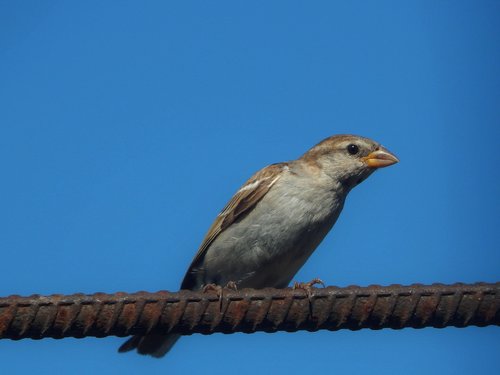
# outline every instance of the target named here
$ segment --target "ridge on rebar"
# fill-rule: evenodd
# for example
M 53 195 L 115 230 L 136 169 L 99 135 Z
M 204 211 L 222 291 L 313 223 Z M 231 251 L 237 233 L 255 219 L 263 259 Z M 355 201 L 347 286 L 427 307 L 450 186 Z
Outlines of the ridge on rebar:
M 20 297 L 16 296 L 0 298 L 0 338 L 19 339 L 26 338 L 39 339 L 43 338 L 123 336 L 137 334 L 173 332 L 183 334 L 200 333 L 204 334 L 265 331 L 266 332 L 307 330 L 372 329 L 390 328 L 394 329 L 456 326 L 454 327 L 500 325 L 500 283 L 486 283 L 466 284 L 458 283 L 451 285 L 437 284 L 427 285 L 415 284 L 408 286 L 395 285 L 387 286 L 311 288 L 310 293 L 300 289 L 224 290 L 222 294 L 187 291 L 149 293 L 145 292 L 86 295 L 82 294 Z

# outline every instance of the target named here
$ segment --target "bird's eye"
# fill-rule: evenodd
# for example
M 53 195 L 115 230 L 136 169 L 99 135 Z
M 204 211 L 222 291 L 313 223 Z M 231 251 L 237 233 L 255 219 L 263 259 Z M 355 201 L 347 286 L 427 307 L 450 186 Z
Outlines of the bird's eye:
M 349 144 L 347 147 L 347 150 L 349 154 L 354 155 L 358 153 L 359 151 L 359 147 L 357 145 L 353 144 Z

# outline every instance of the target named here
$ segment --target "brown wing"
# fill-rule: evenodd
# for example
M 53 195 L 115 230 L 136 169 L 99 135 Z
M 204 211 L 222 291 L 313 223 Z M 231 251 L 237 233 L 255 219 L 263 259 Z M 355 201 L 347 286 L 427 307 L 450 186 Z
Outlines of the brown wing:
M 233 223 L 245 213 L 249 212 L 262 198 L 269 190 L 274 183 L 280 178 L 284 169 L 288 163 L 277 163 L 266 167 L 254 174 L 238 191 L 219 214 L 210 228 L 192 262 L 191 266 L 195 264 L 203 255 L 219 234 Z

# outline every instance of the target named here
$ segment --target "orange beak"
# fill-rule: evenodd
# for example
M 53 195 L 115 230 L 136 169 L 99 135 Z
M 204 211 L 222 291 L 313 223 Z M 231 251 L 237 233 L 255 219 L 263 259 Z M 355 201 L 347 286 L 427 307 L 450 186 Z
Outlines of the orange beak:
M 399 162 L 399 159 L 393 154 L 383 147 L 381 145 L 378 150 L 372 152 L 366 156 L 361 159 L 366 163 L 368 167 L 373 168 L 381 168 L 389 166 Z

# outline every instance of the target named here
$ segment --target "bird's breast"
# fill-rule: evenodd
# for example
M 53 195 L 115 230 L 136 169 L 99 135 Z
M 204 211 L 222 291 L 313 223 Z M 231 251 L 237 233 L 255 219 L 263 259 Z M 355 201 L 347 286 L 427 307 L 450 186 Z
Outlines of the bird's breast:
M 220 284 L 235 281 L 242 287 L 285 287 L 326 235 L 335 222 L 342 208 L 343 199 L 330 190 L 311 187 L 304 183 L 295 183 L 282 178 L 247 215 L 227 228 L 216 238 L 207 251 L 203 261 L 204 283 L 213 282 Z

